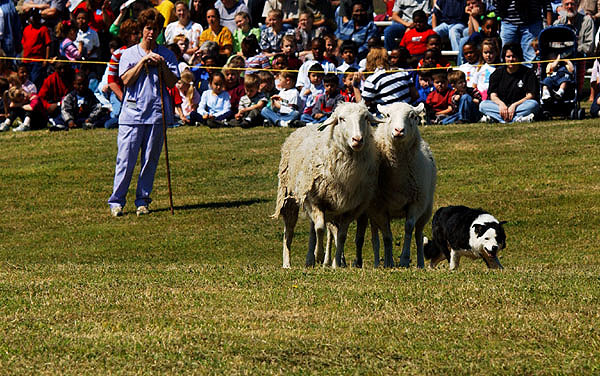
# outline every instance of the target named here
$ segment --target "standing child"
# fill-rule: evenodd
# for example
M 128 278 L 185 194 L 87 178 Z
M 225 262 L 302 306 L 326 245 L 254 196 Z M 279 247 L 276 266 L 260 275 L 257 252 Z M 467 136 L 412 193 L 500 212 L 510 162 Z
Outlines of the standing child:
M 73 61 L 82 60 L 85 53 L 83 41 L 75 42 L 77 36 L 78 30 L 75 24 L 70 21 L 62 21 L 57 24 L 56 29 L 56 36 L 61 42 L 59 48 L 59 54 L 69 60 Z
M 339 89 L 339 79 L 333 72 L 325 75 L 323 80 L 325 89 L 325 93 L 318 97 L 310 115 L 304 113 L 301 117 L 301 121 L 308 123 L 322 123 L 330 116 L 339 102 L 344 102 L 344 98 Z
M 282 81 L 281 84 L 282 90 L 277 94 L 271 96 L 271 108 L 267 107 L 263 108 L 261 113 L 265 120 L 270 125 L 277 125 L 283 127 L 287 127 L 295 125 L 295 120 L 298 120 L 299 116 L 298 108 L 299 102 L 299 94 L 295 87 L 296 81 L 296 73 L 287 71 L 281 74 Z
M 323 82 L 324 72 L 322 67 L 319 63 L 314 63 L 310 69 L 309 74 L 310 86 L 303 88 L 300 94 L 300 108 L 303 108 L 302 115 L 306 114 L 311 115 L 313 106 L 316 102 L 317 98 L 325 92 L 325 87 L 324 89 Z
M 446 71 L 435 71 L 432 75 L 433 80 L 434 90 L 427 96 L 426 104 L 428 112 L 428 116 L 432 123 L 441 123 L 442 119 L 449 115 L 453 112 L 452 101 L 452 97 L 455 91 L 449 88 L 448 83 L 447 75 Z
M 475 87 L 481 94 L 482 100 L 486 100 L 488 98 L 487 91 L 489 87 L 489 78 L 496 68 L 494 64 L 498 63 L 499 51 L 497 41 L 493 38 L 486 38 L 482 44 L 482 56 L 484 64 L 479 69 L 477 73 L 477 79 Z
M 263 119 L 261 115 L 261 110 L 267 105 L 267 99 L 263 93 L 259 92 L 260 80 L 259 76 L 256 74 L 245 74 L 244 81 L 245 95 L 240 99 L 239 108 L 233 119 L 228 122 L 229 125 L 234 126 L 239 126 L 243 128 L 248 128 L 257 126 L 261 124 Z
M 40 11 L 33 8 L 30 12 L 29 24 L 25 27 L 23 32 L 22 43 L 24 63 L 26 64 L 30 73 L 31 79 L 38 89 L 42 84 L 45 77 L 45 73 L 47 66 L 47 61 L 42 62 L 38 61 L 29 61 L 25 58 L 43 59 L 48 60 L 50 56 L 51 40 L 49 29 L 41 23 L 41 16 Z
M 466 77 L 467 87 L 474 87 L 477 82 L 477 75 L 480 67 L 481 59 L 481 55 L 478 44 L 473 41 L 467 41 L 463 47 L 463 55 L 466 62 L 458 67 L 459 70 L 465 73 Z
M 91 129 L 102 125 L 104 121 L 102 107 L 100 103 L 88 86 L 87 78 L 83 72 L 76 72 L 73 84 L 74 90 L 65 96 L 62 102 L 61 111 L 62 117 L 69 129 L 76 128 Z
M 230 97 L 225 88 L 225 78 L 223 74 L 217 71 L 212 74 L 209 80 L 211 90 L 203 91 L 199 106 L 198 112 L 202 117 L 202 123 L 212 128 L 219 128 L 225 125 L 223 121 L 230 115 L 231 109 Z
M 478 121 L 482 116 L 478 108 L 481 101 L 481 95 L 478 90 L 467 86 L 465 73 L 457 69 L 457 71 L 452 71 L 447 75 L 450 83 L 454 89 L 454 93 L 452 97 L 452 105 L 454 113 L 451 114 L 442 120 L 442 124 L 461 123 L 473 123 Z

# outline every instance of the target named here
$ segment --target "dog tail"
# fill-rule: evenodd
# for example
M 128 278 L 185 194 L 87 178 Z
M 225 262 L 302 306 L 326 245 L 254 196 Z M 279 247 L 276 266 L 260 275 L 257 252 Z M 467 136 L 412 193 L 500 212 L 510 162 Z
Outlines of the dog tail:
M 424 237 L 424 255 L 426 260 L 434 259 L 438 258 L 442 253 L 442 249 L 441 251 L 436 245 L 436 242 L 431 239 L 426 238 L 428 237 Z

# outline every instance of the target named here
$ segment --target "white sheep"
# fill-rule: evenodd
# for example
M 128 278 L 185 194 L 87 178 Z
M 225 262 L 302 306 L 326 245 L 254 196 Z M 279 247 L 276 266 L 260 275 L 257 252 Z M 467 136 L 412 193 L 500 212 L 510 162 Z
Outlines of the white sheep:
M 377 167 L 376 154 L 372 136 L 371 123 L 379 121 L 371 115 L 364 104 L 348 103 L 340 103 L 330 117 L 318 129 L 314 125 L 299 129 L 290 135 L 283 144 L 278 176 L 279 180 L 276 208 L 273 218 L 283 217 L 284 223 L 283 252 L 283 268 L 290 268 L 290 248 L 300 207 L 304 208 L 311 222 L 311 237 L 306 262 L 306 266 L 314 266 L 316 257 L 317 262 L 323 262 L 323 239 L 327 223 L 333 227 L 337 251 L 333 267 L 342 265 L 341 257 L 349 223 L 364 211 L 375 191 L 377 179 Z
M 400 262 L 400 266 L 406 267 L 410 266 L 410 246 L 413 230 L 417 249 L 417 267 L 424 268 L 423 237 L 423 230 L 432 213 L 433 201 L 436 182 L 436 165 L 429 146 L 421 137 L 418 127 L 420 115 L 424 109 L 423 103 L 415 107 L 401 102 L 378 107 L 385 120 L 374 133 L 375 142 L 380 161 L 378 190 L 366 212 L 371 222 L 375 267 L 379 265 L 379 248 L 378 229 L 382 231 L 384 246 L 384 267 L 394 267 L 392 250 L 393 240 L 390 223 L 392 218 L 405 218 L 405 234 Z M 355 266 L 362 267 L 362 246 L 367 223 L 366 215 L 358 219 L 356 239 L 357 255 Z

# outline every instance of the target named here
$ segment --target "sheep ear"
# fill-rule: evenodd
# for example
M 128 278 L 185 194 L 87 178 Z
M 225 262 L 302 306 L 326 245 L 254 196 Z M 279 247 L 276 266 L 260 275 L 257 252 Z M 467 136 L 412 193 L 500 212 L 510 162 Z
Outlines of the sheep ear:
M 334 125 L 337 124 L 338 119 L 337 114 L 334 113 L 317 128 L 320 131 L 322 131 L 330 125 Z
M 383 123 L 387 120 L 381 119 L 373 115 L 372 113 L 368 112 L 367 118 L 371 125 L 376 126 L 380 123 Z
M 418 105 L 414 107 L 413 107 L 416 112 L 420 114 L 424 112 L 425 111 L 425 107 L 423 102 L 422 102 Z

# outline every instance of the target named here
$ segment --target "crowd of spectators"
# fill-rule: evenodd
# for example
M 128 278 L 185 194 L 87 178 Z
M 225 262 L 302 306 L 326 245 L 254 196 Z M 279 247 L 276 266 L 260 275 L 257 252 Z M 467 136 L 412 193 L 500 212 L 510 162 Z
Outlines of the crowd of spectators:
M 364 101 L 376 113 L 377 105 L 401 101 L 426 104 L 429 123 L 531 121 L 539 115 L 541 102 L 562 97 L 570 80 L 581 89 L 586 66 L 584 61 L 554 65 L 555 72 L 538 69 L 537 36 L 544 27 L 553 24 L 567 25 L 576 31 L 579 57 L 595 57 L 595 35 L 600 18 L 598 1 L 552 0 L 386 0 L 386 14 L 374 14 L 373 0 L 136 0 L 0 0 L 0 89 L 3 112 L 0 116 L 0 131 L 37 129 L 64 130 L 72 128 L 117 127 L 124 89 L 119 72 L 119 62 L 123 53 L 139 41 L 142 31 L 136 18 L 143 11 L 154 6 L 166 20 L 156 42 L 172 51 L 178 61 L 179 81 L 169 92 L 175 118 L 169 126 L 202 125 L 212 127 L 297 126 L 325 121 L 339 101 Z M 598 88 L 600 64 L 595 61 L 589 98 L 596 116 L 600 105 Z M 542 78 L 562 72 L 559 86 L 552 88 L 556 80 L 540 85 Z M 452 68 L 441 50 L 456 51 L 456 66 Z

